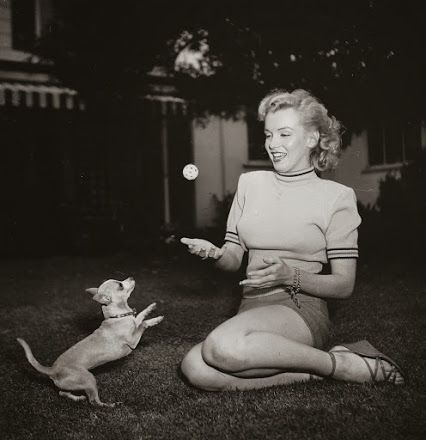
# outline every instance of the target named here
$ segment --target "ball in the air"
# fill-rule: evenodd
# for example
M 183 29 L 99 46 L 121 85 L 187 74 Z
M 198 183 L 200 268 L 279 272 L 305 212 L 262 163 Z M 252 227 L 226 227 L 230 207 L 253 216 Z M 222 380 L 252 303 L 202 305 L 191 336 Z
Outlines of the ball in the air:
M 199 173 L 199 171 L 196 165 L 192 164 L 187 164 L 183 169 L 183 171 L 182 172 L 184 177 L 188 180 L 195 180 L 197 177 Z

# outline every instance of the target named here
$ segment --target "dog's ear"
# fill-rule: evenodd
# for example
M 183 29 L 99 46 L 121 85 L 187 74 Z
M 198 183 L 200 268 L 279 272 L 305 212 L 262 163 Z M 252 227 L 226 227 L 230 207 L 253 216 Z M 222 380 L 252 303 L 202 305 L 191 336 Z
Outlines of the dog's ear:
M 103 305 L 109 305 L 112 301 L 112 297 L 104 293 L 100 293 L 98 292 L 93 296 L 93 300 L 94 300 Z
M 98 288 L 88 288 L 87 287 L 86 292 L 92 294 L 93 296 L 97 294 L 98 292 Z
M 99 289 L 97 288 L 89 288 L 85 291 L 93 295 L 93 299 L 101 304 L 105 305 L 109 305 L 110 304 L 112 300 L 111 296 L 108 295 L 103 293 L 104 294 L 99 293 Z

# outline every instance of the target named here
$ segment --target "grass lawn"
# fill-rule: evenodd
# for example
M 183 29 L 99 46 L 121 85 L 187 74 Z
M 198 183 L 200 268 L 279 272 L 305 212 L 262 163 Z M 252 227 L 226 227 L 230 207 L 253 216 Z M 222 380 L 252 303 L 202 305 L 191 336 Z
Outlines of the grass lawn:
M 409 376 L 408 385 L 401 387 L 386 385 L 355 385 L 330 381 L 245 392 L 210 393 L 199 391 L 184 383 L 178 373 L 179 362 L 192 345 L 204 338 L 212 328 L 233 314 L 239 302 L 235 279 L 223 276 L 202 262 L 183 255 L 170 255 L 151 258 L 123 256 L 93 258 L 61 257 L 45 259 L 3 261 L 0 268 L 0 376 L 2 389 L 0 403 L 0 439 L 203 439 L 207 438 L 228 439 L 416 439 L 425 438 L 425 328 L 426 291 L 424 270 L 420 269 L 360 264 L 357 288 L 352 298 L 340 304 L 333 304 L 335 328 L 332 343 L 367 338 L 375 346 L 399 361 Z M 52 382 L 30 366 L 15 338 L 22 337 L 29 343 L 36 357 L 42 364 L 49 365 L 67 348 L 94 330 L 101 322 L 100 308 L 84 290 L 108 278 L 124 278 L 131 275 L 138 281 L 129 304 L 140 310 L 153 301 L 158 303 L 157 313 L 166 315 L 163 322 L 145 333 L 138 348 L 128 357 L 95 370 L 102 401 L 124 401 L 114 409 L 94 408 L 83 402 L 76 403 L 60 397 Z

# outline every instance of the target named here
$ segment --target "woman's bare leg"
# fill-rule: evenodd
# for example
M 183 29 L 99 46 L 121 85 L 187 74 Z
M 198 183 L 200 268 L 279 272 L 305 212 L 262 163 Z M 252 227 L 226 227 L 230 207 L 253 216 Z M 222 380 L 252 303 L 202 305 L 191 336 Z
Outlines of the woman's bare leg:
M 192 349 L 182 362 L 182 371 L 192 384 L 201 388 L 211 390 L 261 388 L 276 385 L 280 385 L 309 380 L 311 377 L 309 373 L 318 373 L 319 365 L 324 364 L 321 373 L 328 374 L 331 370 L 331 363 L 329 355 L 312 347 L 313 342 L 311 333 L 304 320 L 295 311 L 283 306 L 268 306 L 250 310 L 235 316 L 221 325 L 211 333 L 205 341 Z M 247 356 L 253 358 L 251 362 L 245 364 L 243 358 Z M 224 360 L 223 364 L 214 360 L 215 356 Z M 305 358 L 308 362 L 306 367 L 301 368 L 301 364 L 305 364 Z M 259 352 L 259 344 L 263 346 Z M 259 353 L 263 359 L 259 359 Z
M 209 365 L 224 372 L 235 373 L 268 369 L 274 369 L 283 372 L 293 371 L 323 375 L 330 374 L 332 367 L 330 356 L 326 353 L 312 347 L 313 342 L 311 333 L 304 320 L 292 309 L 282 306 L 266 306 L 246 311 L 237 315 L 220 325 L 208 335 L 202 346 L 202 355 L 205 362 Z
M 312 347 L 312 335 L 304 320 L 293 310 L 283 306 L 267 306 L 250 310 L 235 316 L 214 329 L 203 343 L 193 348 L 182 362 L 182 371 L 193 385 L 208 390 L 223 390 L 260 388 L 309 380 L 312 374 L 319 376 L 328 376 L 333 368 L 332 360 L 328 353 Z M 366 367 L 364 361 L 356 355 L 342 353 L 338 357 L 343 359 L 346 355 L 346 361 L 339 364 L 333 377 L 340 380 L 349 380 L 355 382 L 364 382 L 369 380 L 365 377 Z
M 293 383 L 307 381 L 311 378 L 309 374 L 301 373 L 279 373 L 269 377 L 249 378 L 235 377 L 237 376 L 222 372 L 206 364 L 203 359 L 201 354 L 202 342 L 192 348 L 182 361 L 181 368 L 184 375 L 193 386 L 208 391 L 225 391 L 258 389 L 278 385 L 287 385 Z

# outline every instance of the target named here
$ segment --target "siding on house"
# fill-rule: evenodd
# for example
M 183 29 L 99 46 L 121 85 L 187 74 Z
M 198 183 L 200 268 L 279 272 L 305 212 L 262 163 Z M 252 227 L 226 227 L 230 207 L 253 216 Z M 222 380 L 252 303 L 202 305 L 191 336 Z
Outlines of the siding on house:
M 208 227 L 214 224 L 216 213 L 216 206 L 214 202 L 214 196 L 221 200 L 227 195 L 235 191 L 239 176 L 243 171 L 243 165 L 247 161 L 248 149 L 247 127 L 244 120 L 227 120 L 212 116 L 205 124 L 201 125 L 194 120 L 193 125 L 193 134 L 194 162 L 199 169 L 200 173 L 195 185 L 196 223 L 197 227 Z
M 373 206 L 375 203 L 379 194 L 379 183 L 386 175 L 388 170 L 381 170 L 369 171 L 368 154 L 368 145 L 367 132 L 363 131 L 359 134 L 353 134 L 350 145 L 344 150 L 338 166 L 334 171 L 322 174 L 324 178 L 330 179 L 349 186 L 353 188 L 357 196 L 358 201 L 365 205 Z
M 352 135 L 351 144 L 344 150 L 338 166 L 333 172 L 324 174 L 324 177 L 331 179 L 351 187 L 355 190 L 358 201 L 364 205 L 374 206 L 379 195 L 380 181 L 384 179 L 389 172 L 399 175 L 400 165 L 381 166 L 370 167 L 368 160 L 368 140 L 366 131 L 362 131 L 361 133 Z M 426 150 L 426 126 L 424 120 L 421 125 L 421 148 Z
M 11 25 L 11 11 L 9 6 L 9 2 L 7 0 L 0 3 L 0 50 L 6 48 L 11 48 L 12 44 L 11 37 L 12 32 Z

